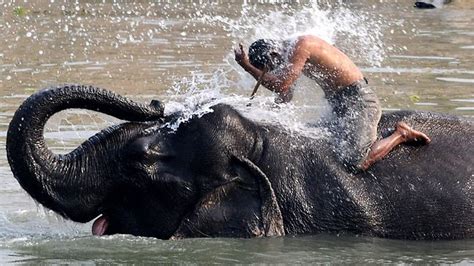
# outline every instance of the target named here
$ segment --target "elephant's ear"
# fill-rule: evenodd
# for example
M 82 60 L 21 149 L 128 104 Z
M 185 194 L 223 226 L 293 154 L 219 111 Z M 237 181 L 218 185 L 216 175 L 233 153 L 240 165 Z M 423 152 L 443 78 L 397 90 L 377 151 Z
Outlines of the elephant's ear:
M 212 236 L 215 237 L 249 237 L 272 236 L 281 236 L 285 235 L 282 215 L 272 186 L 268 178 L 256 165 L 246 158 L 236 157 L 232 157 L 230 164 L 230 180 L 203 196 L 192 213 L 185 217 L 173 236 L 173 238 Z
M 240 166 L 236 167 L 239 176 L 250 175 L 255 178 L 258 184 L 261 203 L 261 214 L 264 231 L 266 236 L 281 236 L 285 235 L 282 215 L 273 189 L 269 179 L 262 170 L 258 167 L 252 162 L 246 158 L 235 157 L 235 158 Z

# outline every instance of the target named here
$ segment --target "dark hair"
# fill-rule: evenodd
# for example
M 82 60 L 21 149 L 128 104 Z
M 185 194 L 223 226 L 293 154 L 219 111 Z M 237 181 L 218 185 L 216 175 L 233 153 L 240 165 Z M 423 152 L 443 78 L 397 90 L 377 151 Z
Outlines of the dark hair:
M 272 61 L 272 53 L 277 51 L 278 46 L 276 41 L 271 39 L 259 39 L 250 45 L 248 54 L 250 62 L 252 65 L 259 69 L 266 67 L 274 66 L 275 62 Z

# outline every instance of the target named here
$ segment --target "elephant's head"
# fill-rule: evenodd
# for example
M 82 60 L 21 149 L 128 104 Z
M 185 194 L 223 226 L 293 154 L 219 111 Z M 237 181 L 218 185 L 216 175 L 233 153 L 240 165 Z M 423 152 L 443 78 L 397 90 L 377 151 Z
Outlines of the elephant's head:
M 162 239 L 201 236 L 237 236 L 284 235 L 282 218 L 271 183 L 268 178 L 256 165 L 261 155 L 264 140 L 259 128 L 230 109 L 223 106 L 214 107 L 214 112 L 182 124 L 177 132 L 162 127 L 164 117 L 161 105 L 155 101 L 149 106 L 138 104 L 104 90 L 80 86 L 66 86 L 41 91 L 27 99 L 15 114 L 9 128 L 7 139 L 7 152 L 12 171 L 23 188 L 40 203 L 65 217 L 78 222 L 87 222 L 98 216 L 93 225 L 93 233 L 98 235 L 121 233 L 157 237 Z M 63 155 L 54 154 L 44 145 L 43 128 L 48 118 L 55 113 L 68 108 L 83 108 L 103 112 L 131 122 L 111 127 L 95 135 L 69 154 Z

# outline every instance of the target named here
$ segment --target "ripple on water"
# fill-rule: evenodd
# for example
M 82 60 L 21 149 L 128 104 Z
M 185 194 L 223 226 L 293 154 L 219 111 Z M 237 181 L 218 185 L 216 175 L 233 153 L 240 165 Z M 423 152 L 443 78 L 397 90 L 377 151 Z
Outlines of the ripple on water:
M 20 255 L 18 262 L 43 263 L 51 263 L 57 261 L 64 263 L 78 261 L 85 262 L 120 263 L 229 263 L 276 263 L 283 264 L 306 263 L 349 263 L 364 264 L 372 262 L 381 263 L 435 263 L 472 262 L 469 251 L 472 241 L 440 242 L 434 244 L 430 242 L 411 242 L 369 238 L 365 237 L 318 235 L 319 236 L 252 239 L 189 239 L 170 241 L 125 235 L 98 237 L 84 235 L 75 237 L 59 236 L 45 236 L 33 238 L 29 237 L 14 238 L 6 241 L 11 252 Z
M 93 67 L 89 67 L 83 68 L 86 70 L 102 70 L 105 68 L 101 66 L 95 66 Z
M 10 72 L 13 73 L 29 72 L 30 72 L 34 69 L 30 68 L 22 68 L 18 69 L 11 69 Z
M 473 83 L 474 85 L 474 79 L 457 78 L 453 78 L 447 77 L 446 78 L 442 77 L 438 77 L 435 79 L 442 81 L 450 82 L 463 83 Z
M 462 111 L 474 111 L 474 107 L 459 107 L 455 108 L 455 110 Z
M 83 65 L 87 65 L 92 63 L 89 61 L 75 61 L 73 62 L 64 62 L 63 65 L 66 66 L 70 66 Z
M 72 130 L 70 131 L 49 132 L 48 132 L 44 134 L 45 138 L 51 139 L 62 140 L 62 141 L 77 140 L 87 139 L 89 138 L 97 133 L 97 130 L 88 130 L 82 131 L 76 130 Z
M 413 68 L 397 67 L 393 67 L 387 66 L 389 67 L 375 67 L 361 68 L 363 72 L 374 73 L 392 73 L 397 74 L 401 73 L 418 74 L 474 74 L 474 71 L 469 69 L 459 69 L 437 68 L 433 68 L 429 67 L 421 68 Z
M 438 104 L 439 103 L 427 102 L 419 102 L 415 103 L 415 105 L 422 106 L 437 106 Z
M 449 101 L 456 102 L 461 102 L 470 103 L 474 103 L 474 99 L 452 99 Z
M 405 59 L 413 59 L 430 60 L 454 60 L 457 58 L 451 57 L 433 56 L 422 56 L 404 55 L 393 55 L 392 58 Z

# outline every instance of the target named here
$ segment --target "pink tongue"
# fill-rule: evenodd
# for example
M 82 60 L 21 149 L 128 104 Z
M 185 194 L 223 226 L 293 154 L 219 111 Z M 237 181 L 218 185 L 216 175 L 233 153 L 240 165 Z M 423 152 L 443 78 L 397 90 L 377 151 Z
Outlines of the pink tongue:
M 92 233 L 93 235 L 102 236 L 105 232 L 108 226 L 108 222 L 107 218 L 102 215 L 100 217 L 95 220 L 92 226 Z

